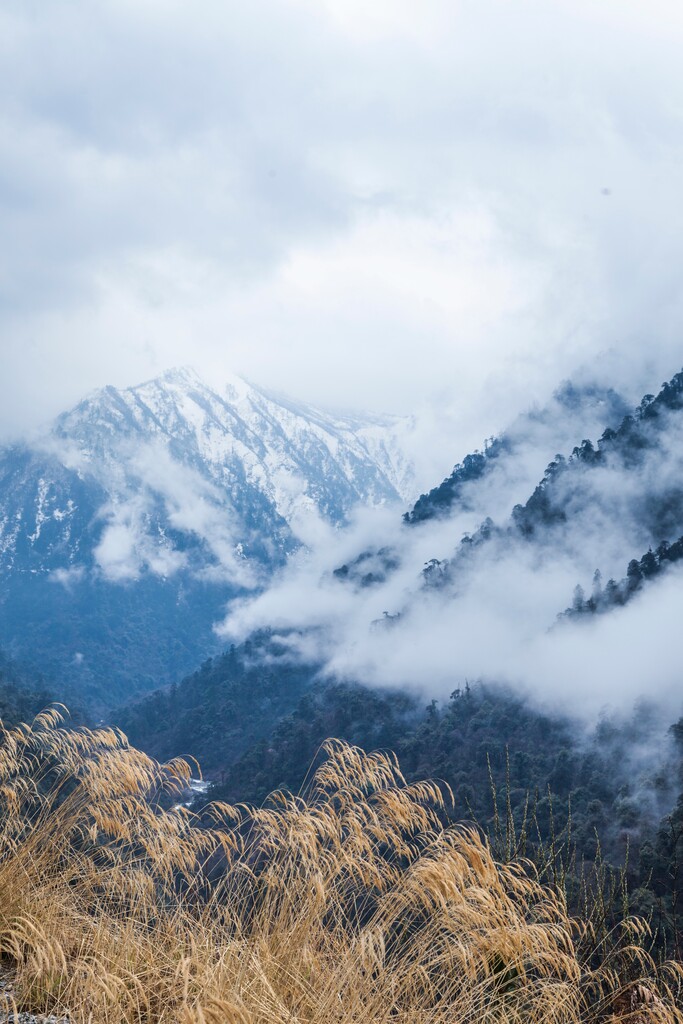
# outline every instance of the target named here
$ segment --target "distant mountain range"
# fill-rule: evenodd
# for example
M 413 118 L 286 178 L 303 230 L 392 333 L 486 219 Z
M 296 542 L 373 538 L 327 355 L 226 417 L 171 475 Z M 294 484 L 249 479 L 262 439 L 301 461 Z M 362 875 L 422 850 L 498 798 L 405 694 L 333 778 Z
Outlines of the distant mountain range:
M 266 392 L 236 376 L 212 389 L 189 369 L 178 369 L 134 388 L 104 387 L 58 418 L 44 437 L 0 450 L 0 646 L 26 662 L 35 657 L 43 672 L 80 696 L 107 703 L 131 692 L 177 678 L 218 647 L 211 628 L 230 598 L 259 588 L 307 536 L 317 519 L 339 526 L 356 506 L 406 502 L 413 492 L 413 470 L 401 444 L 409 425 L 406 420 L 335 416 Z
M 333 416 L 292 402 L 234 378 L 217 390 L 183 369 L 136 387 L 99 391 L 60 417 L 40 439 L 0 450 L 0 717 L 9 723 L 29 718 L 52 697 L 76 707 L 78 722 L 100 717 L 128 733 L 135 744 L 158 758 L 194 755 L 207 770 L 216 799 L 262 802 L 275 787 L 297 787 L 328 736 L 397 751 L 409 780 L 438 776 L 453 789 L 458 814 L 479 822 L 495 842 L 509 844 L 516 830 L 501 829 L 501 808 L 512 823 L 531 815 L 538 842 L 556 842 L 556 823 L 570 822 L 577 859 L 591 862 L 597 835 L 606 858 L 628 862 L 630 891 L 643 914 L 668 900 L 674 916 L 660 915 L 659 942 L 676 934 L 681 850 L 667 838 L 680 817 L 682 719 L 666 734 L 666 725 L 680 715 L 680 659 L 675 641 L 683 563 L 683 371 L 633 407 L 613 390 L 590 383 L 562 385 L 544 408 L 527 410 L 504 432 L 463 457 L 443 481 L 416 499 L 410 421 Z M 234 644 L 213 630 L 228 610 L 232 619 Z M 577 729 L 573 716 L 598 721 L 588 732 Z M 388 510 L 355 518 L 354 511 L 373 506 Z M 597 713 L 614 696 L 617 715 Z
M 612 391 L 564 385 L 544 409 L 523 414 L 504 435 L 465 457 L 446 480 L 418 500 L 408 515 L 380 523 L 381 540 L 340 564 L 315 552 L 310 561 L 321 573 L 292 574 L 265 596 L 263 612 L 273 615 L 273 628 L 260 628 L 184 680 L 113 713 L 113 718 L 141 747 L 162 758 L 189 751 L 207 767 L 217 799 L 263 801 L 275 787 L 297 787 L 327 736 L 397 751 L 412 780 L 438 775 L 453 787 L 457 814 L 477 821 L 502 839 L 500 809 L 506 804 L 509 823 L 523 820 L 532 806 L 540 838 L 554 841 L 557 822 L 569 823 L 578 858 L 593 859 L 597 834 L 603 854 L 616 863 L 628 859 L 630 888 L 645 901 L 670 898 L 670 878 L 679 890 L 680 838 L 667 838 L 680 807 L 682 718 L 667 734 L 667 723 L 680 714 L 680 658 L 675 640 L 683 578 L 674 566 L 683 559 L 683 375 L 679 373 L 632 409 Z M 587 589 L 576 588 L 571 608 L 561 615 L 576 580 L 588 571 Z M 635 689 L 628 684 L 633 650 L 645 653 L 636 663 Z M 646 606 L 665 578 L 661 605 Z M 627 567 L 625 578 L 607 579 L 614 567 Z M 602 695 L 613 698 L 614 718 L 605 712 Z M 590 729 L 578 729 L 574 716 L 591 721 Z M 619 629 L 618 616 L 632 618 Z
M 539 636 L 553 626 L 581 582 L 565 620 L 616 609 L 664 574 L 683 551 L 683 373 L 633 408 L 615 391 L 590 383 L 562 385 L 545 407 L 524 412 L 503 434 L 463 458 L 441 484 L 414 500 L 415 471 L 406 453 L 412 425 L 407 420 L 334 416 L 268 393 L 236 377 L 214 390 L 188 370 L 177 370 L 135 388 L 100 390 L 57 419 L 41 439 L 0 450 L 0 649 L 27 665 L 35 664 L 55 691 L 80 704 L 104 707 L 177 680 L 224 647 L 213 629 L 229 609 L 257 608 L 240 620 L 256 629 L 288 630 L 293 638 L 314 627 L 314 662 L 329 672 L 364 681 L 363 672 L 384 672 L 383 682 L 402 686 L 420 666 L 420 644 L 428 644 L 444 687 L 453 672 L 480 671 L 473 623 L 513 628 L 506 616 L 515 608 L 517 633 Z M 376 540 L 353 550 L 344 527 L 355 508 L 384 505 L 395 508 L 395 519 L 380 518 Z M 293 553 L 308 545 L 314 552 L 319 581 L 309 569 L 292 585 Z M 280 579 L 291 580 L 282 597 L 270 590 Z

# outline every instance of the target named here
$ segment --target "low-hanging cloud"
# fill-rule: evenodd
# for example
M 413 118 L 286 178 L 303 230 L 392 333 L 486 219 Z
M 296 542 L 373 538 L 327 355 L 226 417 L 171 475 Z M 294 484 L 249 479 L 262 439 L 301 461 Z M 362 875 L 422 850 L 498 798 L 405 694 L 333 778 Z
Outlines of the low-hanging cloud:
M 130 453 L 126 464 L 126 477 L 121 483 L 121 492 L 100 513 L 107 523 L 94 554 L 97 565 L 107 579 L 118 583 L 136 579 L 145 569 L 161 577 L 171 577 L 184 567 L 208 580 L 227 582 L 239 587 L 253 587 L 257 579 L 256 571 L 243 557 L 241 552 L 242 528 L 216 486 L 203 477 L 199 472 L 173 458 L 165 444 L 159 443 L 140 446 Z M 187 551 L 179 549 L 170 531 L 195 538 L 209 552 L 210 560 L 201 559 L 201 567 L 193 565 Z
M 83 580 L 85 576 L 85 568 L 82 566 L 74 566 L 67 568 L 59 568 L 51 570 L 48 578 L 51 583 L 62 585 L 65 589 L 70 590 Z
M 604 706 L 623 711 L 641 697 L 652 698 L 679 713 L 681 664 L 673 644 L 683 571 L 674 566 L 622 608 L 586 620 L 557 622 L 557 615 L 569 605 L 576 583 L 589 587 L 595 568 L 621 579 L 630 559 L 671 536 L 660 536 L 660 523 L 648 519 L 647 506 L 665 499 L 682 475 L 683 432 L 675 415 L 661 422 L 661 444 L 638 461 L 625 463 L 615 455 L 596 468 L 577 463 L 560 478 L 555 497 L 567 512 L 566 520 L 537 528 L 531 542 L 511 527 L 510 513 L 536 462 L 547 460 L 573 420 L 568 412 L 565 418 L 534 416 L 516 421 L 517 449 L 469 491 L 469 508 L 456 508 L 449 516 L 408 527 L 390 513 L 361 512 L 347 531 L 332 531 L 318 544 L 300 554 L 265 593 L 233 605 L 222 628 L 223 635 L 242 636 L 263 625 L 300 633 L 299 657 L 321 659 L 328 674 L 379 686 L 403 686 L 431 697 L 446 697 L 468 677 L 513 685 L 546 706 L 590 719 Z M 486 507 L 501 511 L 488 542 L 461 545 L 461 538 L 476 531 Z M 335 569 L 352 563 L 363 552 L 374 552 L 375 576 L 363 579 L 364 570 L 342 576 Z M 432 585 L 421 570 L 433 558 L 441 560 L 439 585 Z M 596 421 L 600 410 L 590 408 L 574 415 L 573 429 Z M 391 567 L 382 579 L 382 550 Z
M 172 576 L 187 563 L 186 555 L 176 550 L 157 529 L 155 534 L 152 527 L 149 506 L 143 497 L 132 497 L 125 501 L 104 508 L 99 512 L 106 520 L 106 525 L 99 543 L 94 551 L 94 559 L 105 578 L 112 582 L 120 583 L 135 580 L 146 570 L 163 577 Z

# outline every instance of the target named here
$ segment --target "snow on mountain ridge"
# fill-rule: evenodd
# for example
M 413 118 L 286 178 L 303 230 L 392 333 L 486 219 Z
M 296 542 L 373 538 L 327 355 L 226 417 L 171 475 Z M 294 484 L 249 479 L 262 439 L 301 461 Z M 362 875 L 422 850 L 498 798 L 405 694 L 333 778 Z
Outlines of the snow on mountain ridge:
M 0 450 L 0 646 L 29 661 L 38 650 L 42 668 L 78 693 L 106 703 L 176 679 L 222 646 L 213 629 L 232 600 L 262 587 L 296 550 L 345 521 L 357 506 L 400 503 L 411 470 L 399 447 L 400 423 L 347 419 L 276 397 L 239 378 L 230 377 L 219 387 L 210 387 L 194 372 L 184 367 L 131 388 L 104 387 L 61 415 L 44 435 Z
M 191 368 L 180 368 L 130 388 L 103 387 L 57 418 L 51 432 L 16 458 L 9 449 L 0 452 L 0 544 L 5 568 L 28 561 L 44 572 L 46 556 L 53 572 L 73 567 L 87 550 L 98 568 L 114 581 L 134 578 L 145 569 L 164 574 L 187 565 L 190 555 L 176 549 L 179 531 L 184 538 L 181 547 L 203 544 L 211 564 L 220 563 L 235 582 L 247 582 L 246 564 L 251 558 L 263 565 L 280 561 L 295 545 L 303 519 L 319 517 L 339 525 L 358 503 L 377 505 L 396 502 L 407 496 L 412 469 L 401 451 L 396 429 L 401 421 L 349 421 L 272 395 L 237 377 L 229 377 L 221 392 L 210 387 Z M 76 500 L 73 489 L 94 493 Z M 90 541 L 77 536 L 79 528 L 88 534 Z M 3 494 L 3 477 L 12 486 Z
M 170 430 L 172 424 L 163 425 L 159 416 L 168 415 L 169 399 L 174 399 L 176 410 L 181 407 L 187 422 L 192 421 L 195 427 L 202 426 L 202 421 L 193 414 L 192 406 L 198 407 L 197 398 L 202 398 L 201 406 L 207 402 L 222 405 L 224 415 L 239 414 L 249 426 L 260 415 L 268 415 L 279 423 L 292 426 L 304 424 L 319 435 L 352 443 L 354 434 L 371 430 L 385 432 L 404 420 L 393 417 L 341 417 L 269 392 L 241 378 L 235 377 L 229 378 L 220 391 L 212 389 L 193 371 L 183 367 L 181 371 L 175 370 L 142 384 L 120 390 L 108 386 L 96 392 L 70 412 L 62 415 L 57 421 L 72 426 L 74 419 L 82 418 L 84 409 L 89 405 L 102 407 L 105 396 L 110 406 L 126 404 L 139 421 L 141 410 L 146 408 L 157 420 L 161 429 Z
M 306 461 L 316 454 L 311 446 L 318 446 L 318 459 L 335 461 L 336 466 L 320 467 L 342 472 L 348 484 L 359 491 L 358 497 L 374 504 L 411 497 L 411 466 L 401 452 L 396 433 L 404 421 L 357 418 L 355 422 L 273 395 L 238 377 L 230 378 L 220 392 L 209 388 L 195 372 L 184 369 L 118 393 L 118 397 L 128 403 L 135 418 L 139 421 L 142 408 L 150 410 L 162 433 L 194 438 L 198 455 L 212 465 L 221 466 L 232 456 L 240 458 L 253 474 L 260 462 L 268 477 L 283 470 L 306 476 Z M 376 478 L 367 494 L 369 474 Z M 360 471 L 365 473 L 366 480 L 359 480 Z

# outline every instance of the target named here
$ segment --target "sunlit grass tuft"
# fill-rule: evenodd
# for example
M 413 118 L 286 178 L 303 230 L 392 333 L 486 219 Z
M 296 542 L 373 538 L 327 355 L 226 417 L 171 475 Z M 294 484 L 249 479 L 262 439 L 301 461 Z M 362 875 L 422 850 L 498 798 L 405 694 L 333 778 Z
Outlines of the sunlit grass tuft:
M 433 783 L 406 785 L 394 757 L 328 741 L 325 761 L 298 797 L 279 792 L 261 809 L 212 803 L 199 819 L 175 802 L 190 780 L 190 767 L 179 759 L 163 767 L 134 748 L 117 731 L 64 729 L 61 711 L 53 707 L 27 726 L 0 732 L 0 953 L 15 973 L 15 999 L 19 1008 L 69 1014 L 74 1024 L 154 1022 L 173 1024 L 266 1024 L 270 1022 L 432 1024 L 444 1022 L 595 1022 L 616 1017 L 633 1021 L 683 1022 L 674 1004 L 682 973 L 674 963 L 657 969 L 640 942 L 643 924 L 628 921 L 612 945 L 590 955 L 589 925 L 571 921 L 561 895 L 537 880 L 529 863 L 498 864 L 476 830 L 443 827 L 443 792 Z

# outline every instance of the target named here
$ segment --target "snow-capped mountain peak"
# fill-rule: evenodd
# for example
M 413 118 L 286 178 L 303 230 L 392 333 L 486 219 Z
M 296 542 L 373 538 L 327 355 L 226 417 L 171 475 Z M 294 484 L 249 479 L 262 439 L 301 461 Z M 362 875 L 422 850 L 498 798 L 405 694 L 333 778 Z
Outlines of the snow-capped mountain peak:
M 20 469 L 17 448 L 0 452 L 0 481 L 2 569 L 24 566 L 66 568 L 81 564 L 85 553 L 107 575 L 134 576 L 160 562 L 168 571 L 187 560 L 166 557 L 174 550 L 173 530 L 189 536 L 193 543 L 210 547 L 217 535 L 223 539 L 209 560 L 224 564 L 226 550 L 234 552 L 228 562 L 231 573 L 254 557 L 261 566 L 279 562 L 297 543 L 296 522 L 309 513 L 335 524 L 342 523 L 356 505 L 400 502 L 410 496 L 411 467 L 400 447 L 401 420 L 345 419 L 273 395 L 234 375 L 215 388 L 209 386 L 193 369 L 184 366 L 136 386 L 120 389 L 107 385 L 59 417 L 43 441 L 21 450 Z M 89 543 L 74 528 L 74 518 L 84 505 L 72 492 L 87 491 Z M 54 535 L 47 551 L 37 546 L 48 517 Z
M 24 639 L 48 628 L 60 673 L 68 660 L 72 633 L 74 649 L 86 654 L 77 669 L 81 676 L 93 662 L 93 650 L 112 676 L 129 678 L 132 670 L 121 667 L 121 651 L 132 650 L 131 630 L 141 629 L 134 671 L 161 671 L 157 665 L 181 643 L 187 668 L 198 651 L 211 645 L 211 629 L 230 597 L 258 586 L 302 544 L 314 523 L 342 524 L 357 505 L 401 504 L 411 498 L 411 466 L 400 445 L 405 421 L 340 417 L 272 394 L 237 376 L 226 376 L 219 385 L 210 385 L 190 367 L 182 367 L 130 388 L 103 387 L 57 418 L 50 430 L 37 441 L 0 450 L 0 572 L 5 584 L 0 600 L 0 642 L 21 656 Z M 143 641 L 151 615 L 159 629 L 160 650 L 147 650 Z M 97 623 L 91 646 L 84 635 L 90 617 Z M 112 650 L 100 641 L 106 635 L 118 638 Z
M 121 460 L 122 446 L 131 441 L 161 442 L 172 450 L 174 457 L 199 469 L 222 487 L 238 478 L 258 486 L 286 520 L 293 514 L 291 488 L 280 489 L 276 482 L 284 475 L 301 479 L 301 500 L 331 521 L 341 522 L 357 502 L 376 504 L 410 499 L 412 468 L 400 450 L 398 435 L 402 421 L 346 420 L 286 399 L 279 398 L 234 375 L 216 389 L 209 387 L 193 369 L 185 367 L 126 390 L 104 387 L 57 420 L 54 433 L 62 439 L 75 442 L 99 479 Z

